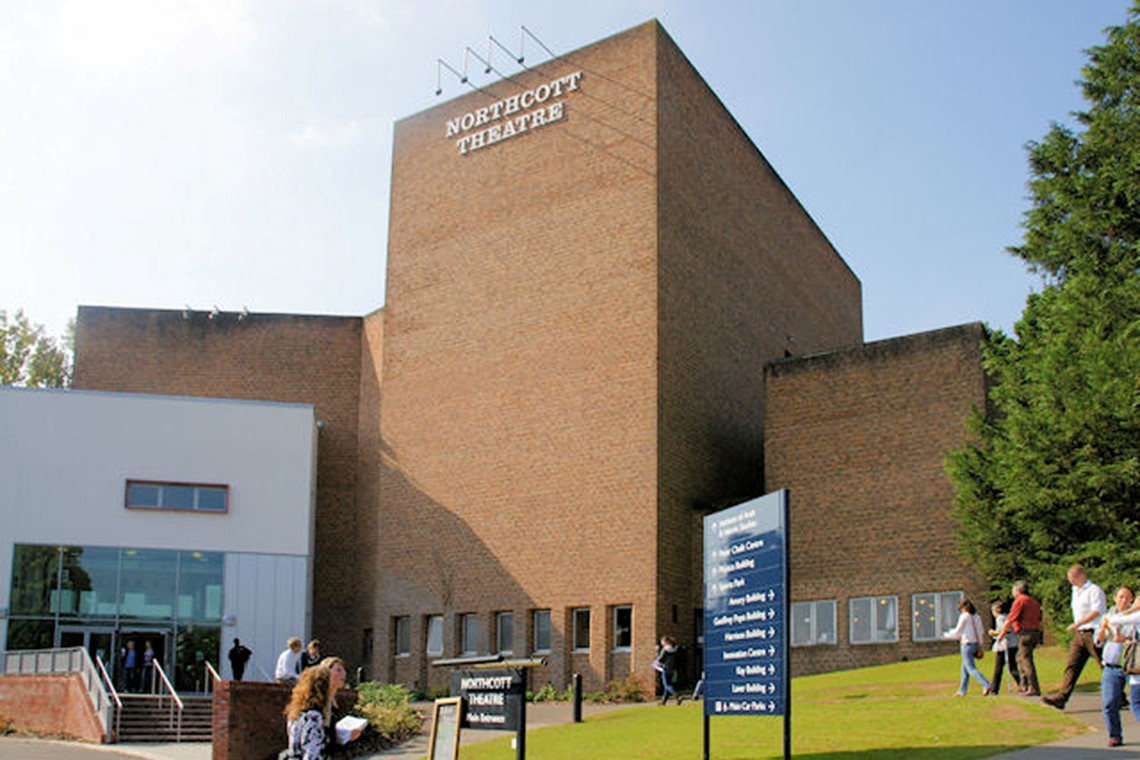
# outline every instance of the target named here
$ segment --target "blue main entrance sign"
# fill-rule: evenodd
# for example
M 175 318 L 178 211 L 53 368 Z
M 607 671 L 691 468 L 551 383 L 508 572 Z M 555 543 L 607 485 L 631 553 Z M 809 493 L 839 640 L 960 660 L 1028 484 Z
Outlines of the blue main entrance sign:
M 787 715 L 789 703 L 788 606 L 788 546 L 787 535 L 788 495 L 786 489 L 704 517 L 704 552 L 705 596 L 704 625 L 705 715 Z

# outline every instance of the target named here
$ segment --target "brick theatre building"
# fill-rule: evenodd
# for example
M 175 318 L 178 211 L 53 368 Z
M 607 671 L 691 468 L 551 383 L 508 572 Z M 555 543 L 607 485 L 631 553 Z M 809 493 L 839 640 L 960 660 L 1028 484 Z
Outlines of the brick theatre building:
M 500 653 L 547 658 L 532 680 L 561 687 L 580 672 L 590 690 L 633 673 L 648 678 L 655 641 L 666 633 L 699 650 L 703 514 L 778 488 L 792 489 L 793 667 L 801 673 L 946 653 L 955 645 L 937 641 L 962 593 L 977 599 L 985 584 L 956 556 L 943 455 L 962 440 L 966 413 L 985 399 L 978 324 L 863 345 L 861 283 L 659 23 L 650 22 L 409 117 L 395 125 L 385 307 L 358 318 L 81 307 L 78 317 L 75 386 L 89 389 L 308 403 L 319 418 L 312 635 L 373 678 L 426 687 L 447 682 L 435 659 Z

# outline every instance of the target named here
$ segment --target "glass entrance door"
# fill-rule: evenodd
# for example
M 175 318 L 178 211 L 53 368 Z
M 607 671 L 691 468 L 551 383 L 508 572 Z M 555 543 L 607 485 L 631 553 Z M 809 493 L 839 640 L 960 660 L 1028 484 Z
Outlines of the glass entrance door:
M 114 678 L 115 659 L 113 655 L 115 642 L 115 629 L 111 627 L 99 626 L 66 626 L 60 625 L 57 630 L 55 647 L 82 647 L 86 649 L 93 660 L 98 659 L 103 663 L 109 676 Z
M 157 675 L 152 663 L 158 662 L 168 678 L 172 678 L 173 651 L 171 646 L 172 634 L 171 629 L 143 627 L 124 627 L 119 632 L 120 646 L 124 648 L 123 656 L 126 661 L 126 649 L 131 648 L 134 653 L 134 668 L 128 675 L 128 690 L 143 693 L 158 693 L 163 690 L 157 681 Z

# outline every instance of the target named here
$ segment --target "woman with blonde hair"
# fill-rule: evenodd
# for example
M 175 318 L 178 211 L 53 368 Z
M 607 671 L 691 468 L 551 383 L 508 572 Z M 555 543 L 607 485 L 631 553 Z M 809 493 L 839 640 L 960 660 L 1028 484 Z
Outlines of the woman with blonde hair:
M 328 747 L 336 742 L 336 728 L 330 725 L 336 694 L 346 684 L 347 674 L 344 661 L 337 657 L 328 657 L 317 665 L 302 672 L 293 690 L 290 702 L 286 708 L 288 747 L 279 757 L 286 758 L 300 758 L 304 760 L 323 760 L 328 757 Z M 361 731 L 357 729 L 348 740 L 356 739 Z

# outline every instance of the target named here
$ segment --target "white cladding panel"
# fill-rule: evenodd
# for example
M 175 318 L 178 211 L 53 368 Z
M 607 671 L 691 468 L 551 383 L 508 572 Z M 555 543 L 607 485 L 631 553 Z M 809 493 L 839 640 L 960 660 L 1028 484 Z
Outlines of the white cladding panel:
M 310 555 L 316 432 L 312 406 L 123 394 L 0 388 L 0 518 L 5 526 L 3 543 L 52 543 Z M 229 485 L 229 512 L 225 514 L 125 509 L 125 487 L 128 480 Z
M 226 654 L 236 636 L 254 653 L 247 667 L 245 680 L 272 680 L 277 656 L 285 647 L 286 640 L 293 635 L 308 641 L 310 627 L 307 604 L 307 566 L 301 558 L 265 555 L 228 554 L 225 561 L 224 582 L 225 609 L 222 636 L 222 667 L 218 669 L 224 679 L 232 678 L 232 670 Z

